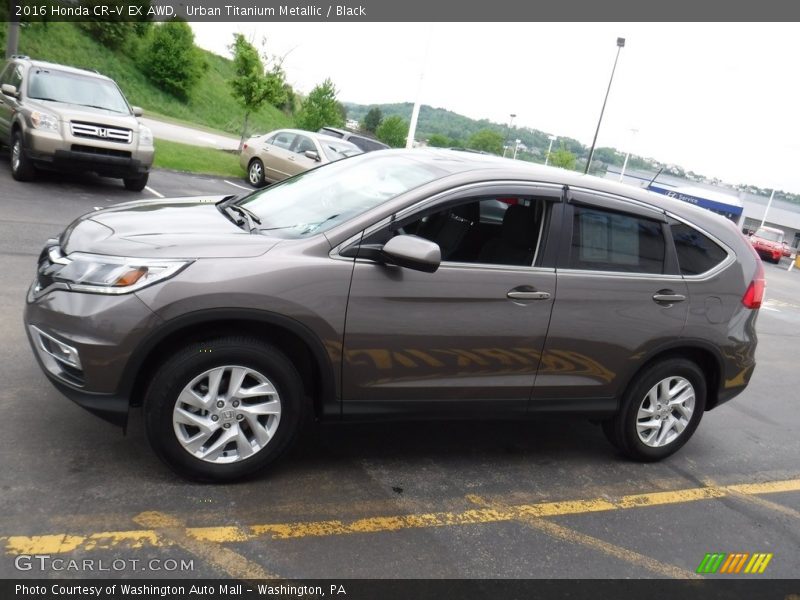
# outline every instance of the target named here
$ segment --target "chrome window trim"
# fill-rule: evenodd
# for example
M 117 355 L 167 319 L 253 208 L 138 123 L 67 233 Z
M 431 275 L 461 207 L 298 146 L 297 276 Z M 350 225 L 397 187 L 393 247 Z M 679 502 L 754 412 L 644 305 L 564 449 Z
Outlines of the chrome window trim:
M 594 270 L 561 268 L 556 271 L 561 276 L 594 276 L 606 278 L 616 278 L 640 280 L 677 281 L 681 281 L 686 278 L 677 274 L 664 274 L 644 273 L 621 271 Z
M 573 191 L 586 193 L 621 202 L 624 204 L 629 204 L 663 216 L 668 214 L 666 210 L 655 205 L 631 198 L 607 192 L 596 190 L 589 188 L 574 186 L 569 186 L 567 191 Z M 581 200 L 577 202 L 583 203 Z

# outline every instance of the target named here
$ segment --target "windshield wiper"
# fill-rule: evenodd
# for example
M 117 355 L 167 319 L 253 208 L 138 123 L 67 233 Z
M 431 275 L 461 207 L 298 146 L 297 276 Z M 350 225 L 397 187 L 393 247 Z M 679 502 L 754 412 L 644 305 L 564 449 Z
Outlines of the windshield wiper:
M 256 224 L 261 224 L 261 219 L 254 213 L 242 205 L 230 204 L 222 207 L 223 210 L 235 212 L 244 219 L 248 227 L 250 234 L 257 230 Z
M 33 100 L 41 100 L 55 102 L 63 102 L 61 101 L 53 98 L 47 97 L 40 97 L 30 96 L 29 98 Z
M 100 109 L 103 110 L 107 110 L 111 112 L 122 114 L 126 112 L 113 109 L 109 107 L 96 105 L 78 103 L 74 103 L 78 106 L 82 106 Z

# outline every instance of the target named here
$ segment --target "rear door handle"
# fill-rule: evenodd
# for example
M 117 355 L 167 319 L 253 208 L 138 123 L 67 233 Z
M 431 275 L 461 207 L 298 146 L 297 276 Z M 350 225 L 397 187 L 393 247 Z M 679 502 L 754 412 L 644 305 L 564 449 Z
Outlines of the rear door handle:
M 677 294 L 670 290 L 661 290 L 652 296 L 653 300 L 658 303 L 662 303 L 669 304 L 681 302 L 686 300 L 686 296 L 681 294 Z
M 541 300 L 545 300 L 550 298 L 550 293 L 546 292 L 538 291 L 512 291 L 507 292 L 507 297 L 511 299 Z

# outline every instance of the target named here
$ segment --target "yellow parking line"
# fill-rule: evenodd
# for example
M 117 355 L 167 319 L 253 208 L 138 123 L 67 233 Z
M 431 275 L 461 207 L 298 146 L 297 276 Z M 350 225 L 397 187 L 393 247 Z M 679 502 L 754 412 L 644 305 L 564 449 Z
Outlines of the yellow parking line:
M 222 570 L 230 576 L 237 579 L 251 580 L 260 579 L 274 579 L 278 577 L 268 572 L 259 565 L 234 551 L 189 535 L 184 523 L 171 515 L 153 511 L 139 514 L 133 519 L 136 523 L 153 529 L 157 535 L 156 543 L 167 542 L 178 546 L 210 564 Z
M 531 512 L 521 512 L 518 520 L 531 528 L 546 534 L 556 539 L 578 544 L 602 553 L 630 563 L 662 576 L 679 579 L 695 579 L 701 577 L 692 572 L 662 561 L 657 560 L 628 549 L 547 520 L 538 515 Z M 469 501 L 482 506 L 490 506 L 498 510 L 505 510 L 503 506 L 495 503 L 491 503 L 478 496 L 467 496 Z
M 247 541 L 259 537 L 271 539 L 292 539 L 387 532 L 411 529 L 469 525 L 511 521 L 532 517 L 538 518 L 632 509 L 708 500 L 731 495 L 753 495 L 800 491 L 800 478 L 770 482 L 737 484 L 728 486 L 709 485 L 704 487 L 645 494 L 627 495 L 617 499 L 599 498 L 482 508 L 473 508 L 457 512 L 448 511 L 371 517 L 347 521 L 333 520 L 262 524 L 245 527 L 224 526 L 220 527 L 186 527 L 185 531 L 187 538 L 205 542 L 227 543 Z M 97 532 L 84 535 L 66 533 L 26 536 L 0 536 L 0 543 L 4 543 L 6 554 L 56 554 L 82 550 L 105 549 L 119 546 L 133 548 L 170 545 L 175 541 L 159 535 L 152 525 L 146 525 L 147 529 L 124 531 Z

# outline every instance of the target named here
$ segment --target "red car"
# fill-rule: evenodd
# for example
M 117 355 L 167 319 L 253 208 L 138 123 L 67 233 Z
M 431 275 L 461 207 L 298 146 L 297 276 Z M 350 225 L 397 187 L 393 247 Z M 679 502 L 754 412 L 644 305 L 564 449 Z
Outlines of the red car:
M 784 232 L 780 229 L 764 226 L 762 226 L 749 238 L 754 248 L 761 258 L 777 264 L 784 255 Z

